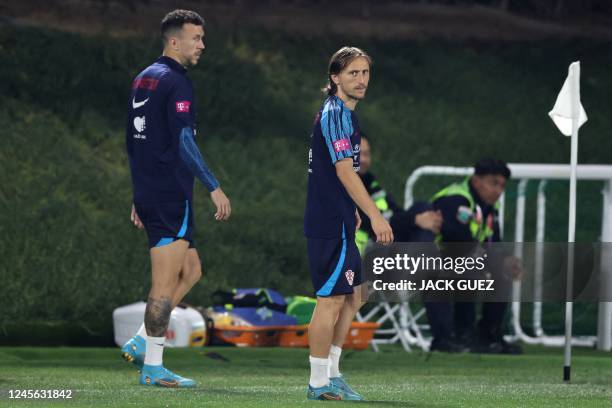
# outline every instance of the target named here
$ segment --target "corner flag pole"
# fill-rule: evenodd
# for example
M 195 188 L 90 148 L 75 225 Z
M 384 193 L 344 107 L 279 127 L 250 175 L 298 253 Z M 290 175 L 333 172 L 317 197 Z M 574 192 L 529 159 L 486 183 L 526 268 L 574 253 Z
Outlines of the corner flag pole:
M 580 61 L 570 64 L 568 76 L 557 98 L 555 105 L 549 114 L 557 126 L 564 135 L 571 137 L 570 182 L 569 207 L 568 236 L 567 279 L 566 299 L 565 338 L 563 381 L 569 383 L 571 376 L 571 353 L 573 306 L 573 301 L 574 246 L 575 238 L 576 208 L 576 182 L 578 147 L 578 129 L 587 120 L 586 113 L 582 107 L 580 99 Z
M 565 328 L 565 341 L 564 358 L 563 381 L 567 383 L 571 377 L 571 355 L 572 351 L 571 347 L 573 318 L 573 295 L 574 253 L 576 213 L 576 198 L 578 142 L 578 112 L 580 103 L 579 90 L 579 83 L 580 67 L 578 62 L 575 68 L 571 83 L 572 90 L 571 95 L 572 119 L 571 151 L 570 168 L 569 218 L 568 225 L 568 243 L 566 305 Z

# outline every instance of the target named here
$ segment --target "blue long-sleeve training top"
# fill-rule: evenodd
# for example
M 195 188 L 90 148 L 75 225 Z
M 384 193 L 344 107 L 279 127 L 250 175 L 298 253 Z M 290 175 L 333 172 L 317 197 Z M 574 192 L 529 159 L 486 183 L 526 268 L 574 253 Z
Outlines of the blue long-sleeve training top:
M 186 69 L 172 58 L 162 56 L 154 63 L 141 72 L 133 81 L 128 110 L 128 120 L 126 126 L 126 143 L 133 183 L 134 203 L 164 202 L 192 200 L 193 192 L 194 176 L 198 177 L 210 192 L 220 185 L 206 165 L 195 142 L 196 128 L 196 110 L 192 83 L 186 75 Z

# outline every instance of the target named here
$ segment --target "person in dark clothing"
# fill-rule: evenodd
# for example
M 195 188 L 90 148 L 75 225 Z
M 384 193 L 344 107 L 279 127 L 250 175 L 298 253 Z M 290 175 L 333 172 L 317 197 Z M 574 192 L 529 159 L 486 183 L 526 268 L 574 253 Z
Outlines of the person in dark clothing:
M 440 212 L 435 211 L 429 203 L 417 202 L 407 210 L 398 205 L 392 196 L 382 186 L 370 170 L 371 164 L 371 153 L 369 140 L 362 131 L 360 151 L 361 157 L 359 175 L 372 199 L 383 216 L 390 223 L 396 242 L 432 242 L 435 235 L 439 233 L 442 220 Z M 372 230 L 368 217 L 359 210 L 362 222 L 361 226 L 356 233 L 356 243 L 362 256 L 370 239 L 375 240 L 375 236 Z
M 474 175 L 459 183 L 452 184 L 434 195 L 431 201 L 434 208 L 441 212 L 443 220 L 440 232 L 436 237 L 436 241 L 443 243 L 473 243 L 475 248 L 478 244 L 484 246 L 501 241 L 498 217 L 498 201 L 505 188 L 506 182 L 510 177 L 510 170 L 502 160 L 486 158 L 478 161 L 474 167 Z M 482 303 L 482 317 L 476 324 L 476 303 L 470 302 L 426 302 L 427 315 L 434 338 L 430 350 L 447 351 L 460 351 L 468 349 L 475 352 L 517 354 L 522 352 L 520 346 L 507 343 L 503 340 L 502 327 L 508 304 L 507 302 L 492 302 Z M 522 266 L 517 258 L 506 255 L 503 259 L 503 271 L 513 279 L 519 279 L 522 274 Z

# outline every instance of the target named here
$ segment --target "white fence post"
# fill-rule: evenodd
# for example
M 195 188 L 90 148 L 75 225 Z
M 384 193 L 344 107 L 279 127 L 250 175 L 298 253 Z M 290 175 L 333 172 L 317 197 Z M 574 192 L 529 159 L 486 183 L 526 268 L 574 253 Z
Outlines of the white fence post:
M 601 242 L 602 240 L 601 276 L 602 280 L 601 285 L 602 294 L 608 299 L 612 299 L 612 252 L 609 247 L 612 242 L 612 179 L 606 182 L 603 191 L 603 200 L 602 231 Z M 612 302 L 600 302 L 598 316 L 598 336 L 597 347 L 599 350 L 612 351 Z

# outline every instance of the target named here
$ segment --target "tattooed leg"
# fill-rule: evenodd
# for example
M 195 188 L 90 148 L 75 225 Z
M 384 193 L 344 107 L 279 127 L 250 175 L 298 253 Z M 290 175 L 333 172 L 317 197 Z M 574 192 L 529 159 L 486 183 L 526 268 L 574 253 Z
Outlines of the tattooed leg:
M 148 335 L 154 337 L 160 337 L 164 336 L 168 325 L 172 308 L 172 301 L 170 297 L 162 297 L 157 299 L 149 296 L 147 303 L 144 322 L 145 322 L 145 327 Z
M 178 240 L 166 246 L 152 248 L 150 252 L 152 269 L 152 284 L 148 299 L 145 315 L 145 325 L 148 336 L 157 337 L 162 337 L 165 333 L 173 306 L 173 295 L 177 288 L 179 280 L 179 276 L 185 260 L 189 243 L 184 240 Z
M 182 240 L 178 240 L 170 244 L 160 247 L 155 247 L 150 250 L 152 271 L 152 284 L 145 312 L 145 326 L 147 334 L 144 367 L 159 366 L 163 365 L 163 352 L 165 341 L 165 334 L 169 323 L 171 312 L 173 308 L 172 295 L 176 290 L 181 269 L 184 262 L 189 242 Z

